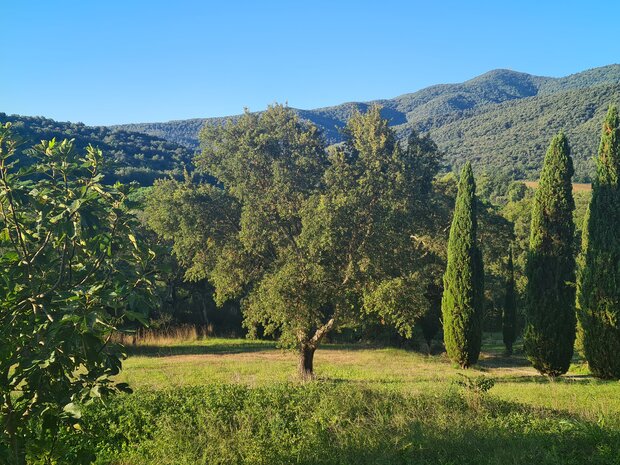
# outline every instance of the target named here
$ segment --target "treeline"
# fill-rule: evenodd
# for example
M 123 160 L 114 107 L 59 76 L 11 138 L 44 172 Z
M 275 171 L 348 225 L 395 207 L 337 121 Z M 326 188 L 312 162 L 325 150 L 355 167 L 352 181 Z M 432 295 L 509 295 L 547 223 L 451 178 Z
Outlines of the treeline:
M 164 123 L 147 123 L 127 124 L 111 126 L 111 129 L 123 131 L 136 132 L 150 135 L 159 138 L 170 141 L 193 150 L 199 147 L 197 136 L 205 121 L 204 119 L 190 119 L 186 120 L 172 121 Z M 224 122 L 224 118 L 212 118 L 211 121 L 216 124 Z
M 567 137 L 562 132 L 553 138 L 545 156 L 539 186 L 533 198 L 529 246 L 527 251 L 525 273 L 527 278 L 525 296 L 526 324 L 524 334 L 524 349 L 533 366 L 541 373 L 554 377 L 566 373 L 571 365 L 576 337 L 594 375 L 601 378 L 620 379 L 620 366 L 617 355 L 620 342 L 620 329 L 618 317 L 620 313 L 620 234 L 619 230 L 620 194 L 620 133 L 618 113 L 615 106 L 611 106 L 604 121 L 597 161 L 597 170 L 591 202 L 585 218 L 578 267 L 575 260 L 574 241 L 575 226 L 573 219 L 575 204 L 572 192 L 572 178 L 574 170 Z M 476 234 L 477 229 L 475 187 L 470 163 L 463 169 L 449 241 L 447 270 L 444 276 L 443 316 L 445 345 L 449 356 L 465 368 L 477 361 L 480 349 L 482 307 L 480 290 L 483 285 L 483 269 Z M 507 352 L 511 352 L 515 337 L 515 306 L 512 255 L 510 250 L 503 330 Z
M 496 169 L 509 172 L 513 179 L 536 179 L 541 169 L 543 160 L 541 156 L 550 138 L 562 129 L 570 139 L 574 162 L 574 182 L 587 182 L 592 180 L 596 170 L 592 161 L 596 154 L 596 142 L 597 127 L 604 115 L 604 108 L 611 102 L 620 105 L 620 84 L 611 84 L 547 95 L 541 95 L 474 109 L 466 112 L 453 121 L 448 121 L 438 125 L 430 122 L 432 137 L 445 152 L 450 163 L 456 166 L 469 159 L 475 165 L 492 166 Z
M 484 331 L 501 331 L 503 318 L 505 283 L 510 274 L 507 261 L 506 244 L 512 243 L 514 262 L 515 296 L 518 309 L 515 314 L 517 329 L 522 330 L 524 323 L 525 269 L 529 239 L 532 203 L 534 191 L 526 187 L 522 182 L 514 181 L 504 172 L 481 172 L 477 177 L 479 234 L 485 270 L 484 316 L 482 323 Z M 213 289 L 206 280 L 186 281 L 184 269 L 174 255 L 170 255 L 168 242 L 164 240 L 161 244 L 166 264 L 161 266 L 162 284 L 160 291 L 162 305 L 151 312 L 151 326 L 155 328 L 165 328 L 177 325 L 188 324 L 211 327 L 216 335 L 244 335 L 248 329 L 243 327 L 239 301 L 229 302 L 224 310 L 218 309 L 212 297 Z M 394 325 L 386 324 L 384 319 L 375 315 L 367 315 L 353 327 L 348 327 L 329 335 L 331 341 L 353 342 L 362 341 L 390 344 L 419 346 L 421 339 L 429 349 L 440 328 L 441 273 L 435 273 L 433 282 L 425 293 L 430 301 L 425 313 L 405 330 L 399 331 Z M 424 237 L 416 236 L 416 241 L 423 241 L 425 245 L 433 248 L 438 269 L 446 268 L 448 232 L 457 189 L 458 179 L 453 173 L 440 175 L 433 181 L 434 202 L 432 206 L 435 223 L 431 234 Z M 575 197 L 577 207 L 574 215 L 576 227 L 575 238 L 575 254 L 583 220 L 590 197 L 590 192 L 576 192 Z M 139 204 L 145 205 L 153 190 L 149 188 L 140 190 L 139 195 L 133 194 Z M 141 221 L 146 224 L 147 216 L 140 212 Z
M 21 139 L 21 150 L 26 149 L 43 140 L 75 139 L 74 146 L 79 151 L 84 151 L 89 144 L 102 150 L 106 154 L 105 182 L 111 184 L 117 181 L 125 183 L 137 182 L 144 186 L 152 185 L 155 179 L 172 176 L 181 177 L 185 168 L 191 168 L 193 151 L 182 145 L 157 137 L 141 133 L 110 129 L 105 127 L 93 127 L 78 123 L 64 123 L 41 117 L 29 117 L 0 113 L 0 124 L 11 123 L 13 134 Z M 22 156 L 22 162 L 28 163 L 28 158 Z

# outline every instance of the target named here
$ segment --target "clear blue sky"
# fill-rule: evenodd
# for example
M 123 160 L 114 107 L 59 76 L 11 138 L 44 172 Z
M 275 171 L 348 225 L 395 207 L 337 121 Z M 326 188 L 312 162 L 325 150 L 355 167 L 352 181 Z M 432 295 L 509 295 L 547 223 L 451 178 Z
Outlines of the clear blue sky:
M 593 2 L 529 0 L 461 1 L 285 1 L 113 0 L 2 0 L 0 23 L 0 111 L 96 124 L 143 122 L 236 114 L 246 107 L 258 111 L 277 100 L 298 108 L 313 108 L 341 103 L 392 97 L 438 83 L 459 82 L 495 68 L 507 68 L 541 75 L 560 76 L 620 61 L 619 23 L 620 1 Z

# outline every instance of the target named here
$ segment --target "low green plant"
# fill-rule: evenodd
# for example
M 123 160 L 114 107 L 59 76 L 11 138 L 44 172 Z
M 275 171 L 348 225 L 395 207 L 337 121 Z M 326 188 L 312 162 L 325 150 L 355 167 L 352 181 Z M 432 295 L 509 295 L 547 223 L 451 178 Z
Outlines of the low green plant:
M 486 394 L 495 384 L 495 379 L 487 377 L 483 375 L 472 377 L 459 373 L 457 374 L 462 378 L 455 381 L 455 384 L 463 388 L 468 392 L 481 395 Z
M 486 399 L 486 395 L 495 384 L 495 379 L 481 375 L 474 377 L 472 377 L 459 373 L 460 379 L 455 380 L 454 384 L 462 388 L 464 392 L 464 398 L 468 404 L 473 410 L 477 411 L 481 410 L 483 403 Z

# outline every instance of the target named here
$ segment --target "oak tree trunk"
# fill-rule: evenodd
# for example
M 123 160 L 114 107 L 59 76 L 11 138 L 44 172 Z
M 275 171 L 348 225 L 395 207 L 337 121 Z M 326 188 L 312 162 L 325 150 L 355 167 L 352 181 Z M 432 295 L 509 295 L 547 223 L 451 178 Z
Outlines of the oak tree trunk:
M 299 355 L 299 364 L 298 366 L 299 374 L 302 380 L 311 380 L 314 378 L 313 365 L 313 359 L 316 347 L 305 345 L 301 347 Z

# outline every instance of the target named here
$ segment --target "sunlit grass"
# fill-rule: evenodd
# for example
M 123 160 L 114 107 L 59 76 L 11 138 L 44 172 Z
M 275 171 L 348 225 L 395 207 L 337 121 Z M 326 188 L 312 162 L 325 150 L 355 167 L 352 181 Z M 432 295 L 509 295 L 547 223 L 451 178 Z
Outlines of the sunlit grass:
M 468 376 L 484 375 L 496 379 L 496 384 L 490 394 L 496 398 L 537 408 L 548 408 L 576 415 L 592 421 L 620 423 L 620 382 L 594 380 L 590 377 L 578 359 L 567 375 L 556 380 L 538 375 L 520 352 L 520 345 L 516 346 L 516 355 L 510 358 L 502 356 L 503 348 L 497 335 L 487 335 L 483 344 L 483 353 L 477 366 L 468 370 L 457 369 L 444 354 L 430 356 L 402 349 L 365 346 L 345 346 L 326 344 L 317 351 L 315 358 L 315 369 L 318 380 L 355 384 L 371 388 L 391 388 L 409 394 L 423 394 L 447 392 L 462 373 Z M 128 383 L 136 390 L 205 385 L 215 383 L 234 383 L 253 387 L 285 382 L 296 383 L 296 357 L 294 353 L 278 349 L 274 342 L 239 339 L 209 338 L 157 346 L 145 345 L 134 348 L 133 353 L 124 363 L 124 369 L 119 378 Z

